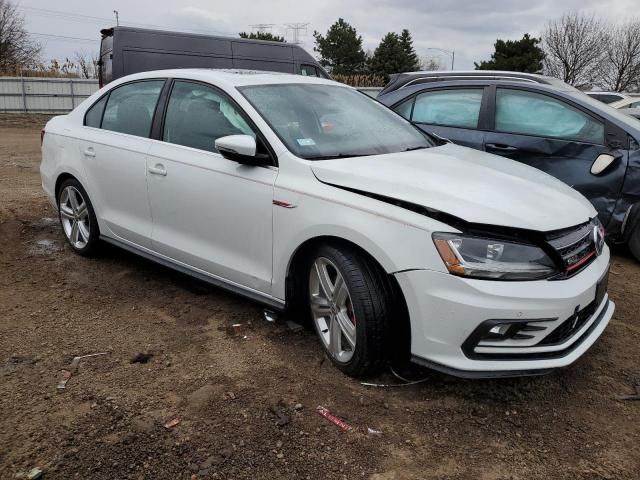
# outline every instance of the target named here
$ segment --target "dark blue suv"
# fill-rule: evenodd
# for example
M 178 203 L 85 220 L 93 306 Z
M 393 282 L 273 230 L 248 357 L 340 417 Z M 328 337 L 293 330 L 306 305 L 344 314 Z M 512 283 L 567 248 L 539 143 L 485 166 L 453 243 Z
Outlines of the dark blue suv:
M 625 115 L 556 79 L 538 75 L 509 72 L 472 71 L 468 72 L 416 72 L 393 75 L 377 99 L 411 121 L 423 130 L 462 145 L 507 157 L 545 171 L 573 187 L 590 200 L 597 210 L 611 243 L 627 243 L 635 257 L 640 260 L 640 121 Z

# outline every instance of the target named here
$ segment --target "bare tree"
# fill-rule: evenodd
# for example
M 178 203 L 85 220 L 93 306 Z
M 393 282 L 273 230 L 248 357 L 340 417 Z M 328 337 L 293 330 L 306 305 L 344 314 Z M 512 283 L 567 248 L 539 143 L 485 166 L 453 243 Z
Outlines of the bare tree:
M 559 78 L 568 83 L 577 87 L 589 85 L 599 76 L 607 43 L 607 38 L 605 24 L 593 16 L 576 13 L 569 13 L 564 15 L 558 20 L 549 22 L 543 35 L 543 48 L 545 52 L 544 70 L 546 74 Z
M 640 84 L 640 20 L 636 19 L 612 28 L 606 45 L 606 49 L 601 76 L 597 84 L 604 89 L 612 91 L 625 91 Z
M 97 55 L 89 54 L 83 51 L 76 51 L 74 55 L 75 63 L 77 65 L 79 74 L 81 78 L 89 79 L 93 79 L 97 78 L 98 72 L 97 65 L 98 59 Z
M 0 0 L 0 72 L 16 72 L 21 69 L 26 68 L 32 68 L 38 65 L 40 57 L 41 46 L 30 38 L 24 27 L 24 17 L 17 12 L 17 7 L 8 0 Z

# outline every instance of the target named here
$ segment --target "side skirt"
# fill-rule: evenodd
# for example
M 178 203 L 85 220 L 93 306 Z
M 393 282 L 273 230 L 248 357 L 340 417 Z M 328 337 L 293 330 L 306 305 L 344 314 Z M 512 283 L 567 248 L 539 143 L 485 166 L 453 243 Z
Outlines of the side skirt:
M 167 257 L 159 255 L 106 236 L 102 235 L 99 237 L 106 242 L 135 254 L 169 268 L 231 292 L 250 299 L 262 304 L 267 305 L 279 311 L 285 310 L 285 302 L 266 294 L 202 271 L 194 269 L 184 264 L 175 261 Z

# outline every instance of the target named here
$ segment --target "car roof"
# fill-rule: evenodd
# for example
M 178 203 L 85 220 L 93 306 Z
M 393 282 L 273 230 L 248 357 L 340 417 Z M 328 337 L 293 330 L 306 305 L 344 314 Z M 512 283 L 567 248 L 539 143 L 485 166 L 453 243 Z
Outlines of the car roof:
M 390 80 L 381 92 L 382 95 L 413 85 L 426 83 L 450 81 L 480 80 L 497 82 L 506 81 L 511 81 L 549 85 L 553 86 L 557 89 L 566 90 L 574 90 L 574 88 L 555 78 L 542 75 L 508 71 L 472 70 L 470 71 L 428 71 L 408 72 L 390 75 Z
M 609 105 L 614 108 L 619 108 L 632 103 L 639 102 L 640 100 L 638 97 L 634 97 L 626 96 L 622 99 L 611 103 Z
M 229 88 L 252 85 L 279 84 L 319 84 L 338 85 L 347 88 L 351 88 L 346 85 L 330 80 L 317 77 L 267 71 L 236 69 L 185 68 L 183 69 L 176 69 L 158 70 L 138 73 L 122 77 L 113 83 L 114 85 L 134 80 L 158 78 L 175 78 L 195 80 L 213 83 L 220 86 L 225 86 Z

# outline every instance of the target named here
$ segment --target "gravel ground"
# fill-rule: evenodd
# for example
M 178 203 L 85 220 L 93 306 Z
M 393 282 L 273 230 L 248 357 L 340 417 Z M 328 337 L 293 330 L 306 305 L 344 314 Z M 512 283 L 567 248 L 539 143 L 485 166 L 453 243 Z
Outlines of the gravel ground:
M 471 382 L 419 369 L 411 374 L 427 380 L 419 385 L 396 388 L 369 388 L 331 368 L 311 330 L 293 331 L 284 319 L 274 324 L 263 322 L 260 306 L 193 280 L 109 246 L 95 259 L 76 257 L 65 245 L 58 224 L 41 191 L 39 176 L 39 130 L 44 117 L 1 116 L 0 122 L 0 479 L 10 479 L 37 466 L 47 479 L 89 478 L 94 479 L 288 478 L 447 479 L 638 479 L 640 475 L 640 402 L 619 400 L 618 396 L 633 393 L 633 386 L 640 381 L 640 294 L 640 265 L 621 250 L 613 259 L 609 293 L 617 305 L 616 316 L 600 341 L 575 365 L 544 377 Z M 106 355 L 83 359 L 62 392 L 55 388 L 74 356 L 100 352 Z M 322 404 L 354 428 L 346 433 L 316 413 Z M 372 382 L 393 383 L 395 379 L 386 373 Z M 179 423 L 168 429 L 163 425 L 176 418 Z

